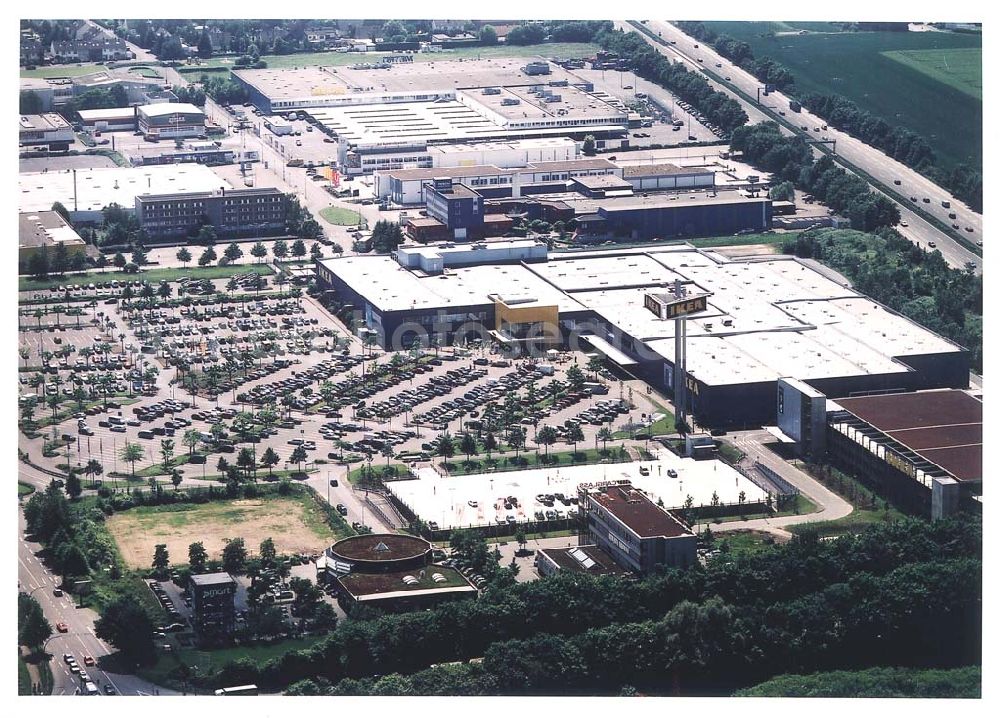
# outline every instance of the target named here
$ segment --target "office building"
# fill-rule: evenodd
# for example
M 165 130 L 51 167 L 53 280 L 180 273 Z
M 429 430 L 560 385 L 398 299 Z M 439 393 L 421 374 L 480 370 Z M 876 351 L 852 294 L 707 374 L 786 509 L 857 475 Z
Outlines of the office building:
M 581 543 L 591 542 L 610 556 L 620 567 L 644 576 L 659 567 L 688 568 L 696 563 L 697 538 L 686 525 L 670 513 L 656 505 L 642 491 L 634 489 L 629 481 L 604 481 L 580 485 L 578 494 L 580 510 Z
M 236 582 L 227 572 L 191 575 L 189 589 L 192 600 L 192 623 L 200 639 L 207 641 L 224 639 L 232 634 L 235 628 L 235 612 Z
M 274 188 L 249 188 L 244 189 L 137 196 L 135 200 L 136 216 L 141 226 L 152 239 L 193 236 L 203 224 L 211 224 L 220 237 L 264 237 L 284 234 L 287 202 L 285 194 Z
M 187 103 L 157 103 L 137 107 L 138 128 L 147 138 L 166 139 L 174 139 L 199 136 L 205 134 L 205 113 L 194 105 Z
M 575 547 L 539 549 L 534 562 L 537 571 L 542 578 L 561 572 L 587 574 L 592 576 L 607 575 L 624 575 L 630 572 L 620 567 L 609 554 L 594 545 L 583 545 Z

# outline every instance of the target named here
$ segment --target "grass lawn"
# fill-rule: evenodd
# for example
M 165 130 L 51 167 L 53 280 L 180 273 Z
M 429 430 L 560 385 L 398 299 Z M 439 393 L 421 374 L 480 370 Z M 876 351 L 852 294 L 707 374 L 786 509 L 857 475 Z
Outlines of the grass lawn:
M 752 530 L 741 530 L 714 534 L 714 548 L 719 548 L 724 541 L 728 547 L 731 553 L 752 553 L 770 548 L 775 544 L 775 537 L 767 532 Z
M 856 533 L 875 523 L 897 520 L 906 515 L 884 502 L 879 502 L 883 505 L 872 506 L 871 498 L 875 495 L 854 478 L 832 468 L 825 473 L 807 464 L 800 467 L 831 490 L 852 503 L 855 507 L 854 511 L 845 517 L 836 520 L 805 523 L 787 527 L 793 533 L 801 533 L 805 531 L 815 530 L 820 537 L 836 536 L 848 533 Z
M 127 274 L 119 271 L 91 272 L 67 275 L 60 278 L 53 278 L 42 280 L 23 277 L 19 278 L 19 291 L 36 291 L 67 284 L 78 284 L 94 282 L 125 281 L 141 280 L 154 284 L 164 281 L 172 282 L 186 276 L 192 279 L 219 279 L 228 278 L 236 274 L 254 273 L 265 276 L 274 275 L 274 271 L 270 266 L 261 264 L 239 264 L 222 267 L 218 266 L 206 267 L 170 268 L 152 268 L 137 274 Z
M 33 70 L 20 69 L 20 77 L 25 78 L 43 78 L 74 77 L 106 70 L 105 66 L 92 64 L 80 66 L 72 64 L 70 65 L 58 65 L 37 67 Z
M 19 481 L 17 484 L 18 488 L 18 497 L 30 495 L 35 492 L 35 488 L 28 484 Z
M 144 66 L 133 66 L 129 68 L 128 72 L 140 75 L 141 77 L 148 78 L 161 78 L 162 74 L 150 67 Z
M 977 169 L 982 167 L 982 97 L 973 89 L 982 86 L 982 65 L 975 60 L 982 47 L 982 36 L 939 32 L 868 32 L 769 36 L 769 23 L 741 22 L 707 22 L 706 27 L 749 43 L 758 58 L 769 57 L 789 68 L 795 79 L 795 93 L 801 97 L 811 93 L 842 96 L 891 124 L 908 128 L 925 138 L 935 149 L 942 167 L 948 169 L 962 161 Z M 948 70 L 944 69 L 944 57 L 948 60 Z
M 207 673 L 217 670 L 228 662 L 247 657 L 259 665 L 271 659 L 292 651 L 306 649 L 323 640 L 325 636 L 311 636 L 297 639 L 289 639 L 269 644 L 250 645 L 209 650 L 182 649 L 170 654 L 160 653 L 157 663 L 150 667 L 141 669 L 139 675 L 146 680 L 161 685 L 177 684 L 172 672 L 180 665 L 197 666 L 197 673 Z
M 727 461 L 734 464 L 739 462 L 744 455 L 744 453 L 724 440 L 720 445 L 719 452 Z
M 959 90 L 982 101 L 982 48 L 946 49 L 912 50 L 890 51 L 882 53 L 886 57 L 901 63 L 922 73 L 933 79 Z
M 731 514 L 720 515 L 706 520 L 716 524 L 760 517 L 775 517 L 815 513 L 818 509 L 817 505 L 804 495 L 800 494 L 780 511 L 776 512 L 763 511 L 749 511 L 742 514 L 737 511 Z
M 311 553 L 328 547 L 338 537 L 327 523 L 323 513 L 306 492 L 297 495 L 214 501 L 203 504 L 179 504 L 141 507 L 114 514 L 106 523 L 120 550 L 126 564 L 134 568 L 147 568 L 156 544 L 165 543 L 172 556 L 185 556 L 189 545 L 195 536 L 204 543 L 210 558 L 219 558 L 227 538 L 244 537 L 248 548 L 254 548 L 267 537 L 273 538 L 279 553 Z
M 671 434 L 676 431 L 674 422 L 675 418 L 673 413 L 661 405 L 654 402 L 656 412 L 664 415 L 648 427 L 637 428 L 633 431 L 621 430 L 614 432 L 613 439 L 620 439 L 631 438 L 633 433 L 639 432 L 644 433 L 648 433 L 652 436 Z
M 686 240 L 696 248 L 712 248 L 730 246 L 741 246 L 761 244 L 766 244 L 779 247 L 787 240 L 794 240 L 800 232 L 790 232 L 778 233 L 771 232 L 767 233 L 722 237 L 698 238 Z
M 336 225 L 345 226 L 354 225 L 364 221 L 363 217 L 360 213 L 353 210 L 331 206 L 320 211 L 321 217 L 332 224 Z

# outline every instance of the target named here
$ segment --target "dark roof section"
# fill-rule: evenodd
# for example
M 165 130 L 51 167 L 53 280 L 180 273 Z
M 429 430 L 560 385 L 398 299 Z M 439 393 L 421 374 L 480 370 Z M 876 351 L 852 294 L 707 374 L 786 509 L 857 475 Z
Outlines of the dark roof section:
M 937 390 L 930 391 L 837 399 L 836 403 L 859 419 L 870 425 L 962 481 L 977 481 L 982 479 L 982 401 L 961 390 Z
M 609 555 L 597 546 L 589 545 L 566 548 L 552 548 L 539 550 L 539 553 L 544 555 L 550 559 L 562 570 L 581 573 L 588 573 L 593 575 L 616 574 L 621 575 L 630 573 L 619 567 Z M 587 558 L 592 561 L 592 565 L 584 566 L 574 555 L 581 555 L 580 551 Z
M 215 572 L 217 573 L 199 574 L 191 575 L 190 579 L 193 584 L 200 586 L 209 586 L 218 585 L 235 584 L 235 581 L 231 575 L 225 572 Z
M 430 565 L 420 569 L 412 569 L 383 573 L 353 573 L 338 577 L 338 582 L 355 597 L 394 592 L 438 590 L 442 591 L 467 590 L 471 589 L 470 593 L 475 593 L 475 589 L 462 574 L 452 568 L 436 565 Z M 434 574 L 439 574 L 446 579 L 442 582 L 436 582 L 433 578 Z M 403 581 L 408 575 L 418 580 L 414 583 Z
M 628 486 L 613 486 L 607 488 L 602 492 L 590 493 L 590 497 L 627 527 L 641 538 L 688 536 L 691 532 L 669 513 L 660 508 L 641 492 Z
M 427 541 L 419 537 L 396 534 L 369 534 L 346 538 L 334 544 L 331 548 L 333 554 L 346 560 L 379 561 L 391 561 L 409 559 L 425 554 L 431 547 Z

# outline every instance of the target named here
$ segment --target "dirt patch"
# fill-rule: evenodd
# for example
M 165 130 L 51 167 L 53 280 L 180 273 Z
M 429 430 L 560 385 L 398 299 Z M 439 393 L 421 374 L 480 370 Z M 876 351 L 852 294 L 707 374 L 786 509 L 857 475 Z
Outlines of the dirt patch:
M 311 553 L 323 550 L 335 541 L 335 536 L 323 521 L 322 513 L 308 499 L 277 498 L 265 500 L 239 500 L 161 507 L 159 511 L 140 508 L 116 514 L 107 521 L 108 529 L 117 543 L 125 562 L 132 568 L 146 568 L 150 566 L 156 544 L 165 543 L 172 561 L 179 564 L 187 563 L 188 547 L 193 542 L 201 540 L 211 558 L 219 558 L 227 539 L 242 537 L 249 551 L 257 552 L 260 542 L 269 537 L 273 539 L 279 553 Z

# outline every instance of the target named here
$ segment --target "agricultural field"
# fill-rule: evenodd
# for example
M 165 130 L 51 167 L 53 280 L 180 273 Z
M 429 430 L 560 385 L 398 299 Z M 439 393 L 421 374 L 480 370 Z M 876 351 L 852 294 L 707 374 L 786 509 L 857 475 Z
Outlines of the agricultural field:
M 344 208 L 331 206 L 319 211 L 322 218 L 334 225 L 344 226 L 355 225 L 365 220 L 359 212 Z
M 591 43 L 546 43 L 532 46 L 505 46 L 460 48 L 442 52 L 426 53 L 422 52 L 414 55 L 414 62 L 427 62 L 462 59 L 481 59 L 516 57 L 555 57 L 566 58 L 592 55 L 601 48 Z M 334 66 L 351 65 L 361 62 L 369 63 L 378 62 L 382 56 L 393 53 L 349 53 L 327 52 L 325 53 L 305 53 L 285 55 L 270 55 L 260 57 L 268 64 L 268 68 L 287 68 L 313 65 Z
M 707 22 L 706 27 L 750 43 L 756 57 L 769 57 L 789 68 L 795 77 L 796 94 L 820 93 L 840 95 L 889 122 L 897 122 L 926 138 L 937 152 L 940 165 L 946 169 L 962 162 L 980 170 L 982 164 L 982 66 L 976 61 L 981 55 L 981 36 L 938 32 L 808 32 L 803 35 L 774 34 L 773 23 L 725 22 Z
M 226 539 L 243 537 L 248 548 L 256 548 L 265 538 L 272 537 L 279 553 L 310 553 L 321 551 L 336 540 L 336 536 L 326 523 L 323 514 L 308 495 L 217 501 L 201 504 L 176 504 L 138 508 L 116 514 L 107 520 L 107 527 L 118 545 L 123 559 L 130 568 L 148 568 L 156 544 L 165 543 L 171 556 L 180 564 L 186 560 L 189 543 L 196 540 L 202 541 L 211 559 L 220 558 Z

